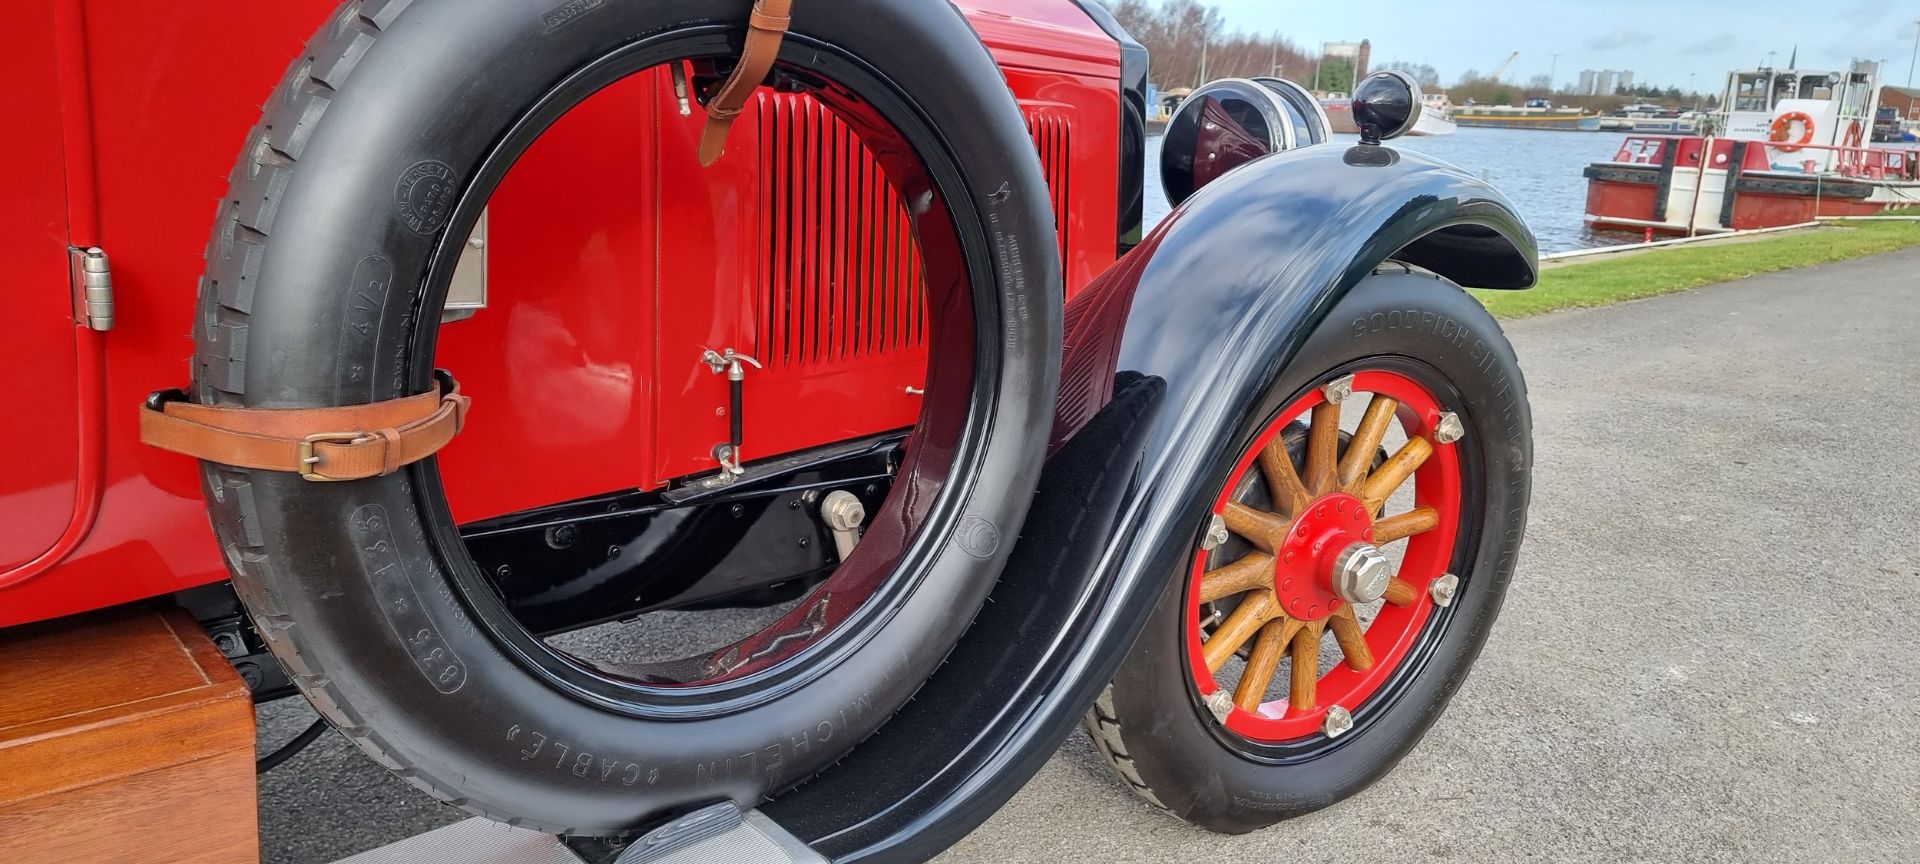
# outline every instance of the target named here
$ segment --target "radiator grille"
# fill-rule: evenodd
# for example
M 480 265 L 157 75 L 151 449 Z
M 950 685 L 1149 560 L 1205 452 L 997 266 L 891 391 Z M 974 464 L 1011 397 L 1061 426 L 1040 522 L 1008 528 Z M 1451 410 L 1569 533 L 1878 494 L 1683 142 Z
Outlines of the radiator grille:
M 777 368 L 832 364 L 917 347 L 926 340 L 925 285 L 904 202 L 852 130 L 810 96 L 761 90 L 754 97 L 760 146 L 761 241 L 756 299 L 760 358 Z M 1056 217 L 1056 229 L 1063 258 L 1070 247 L 1066 214 L 1070 191 L 1071 122 L 1063 115 L 1040 109 L 1027 111 L 1029 127 L 1044 168 Z

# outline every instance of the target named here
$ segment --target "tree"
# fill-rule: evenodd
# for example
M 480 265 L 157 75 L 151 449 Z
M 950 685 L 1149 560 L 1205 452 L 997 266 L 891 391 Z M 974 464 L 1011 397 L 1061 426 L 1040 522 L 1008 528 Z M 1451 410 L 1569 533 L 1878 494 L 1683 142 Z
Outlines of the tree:
M 1218 9 L 1195 0 L 1103 0 L 1122 26 L 1151 53 L 1154 82 L 1165 88 L 1200 86 L 1206 79 L 1276 75 L 1302 81 L 1313 74 L 1317 60 L 1293 43 L 1279 36 L 1229 32 Z M 1347 89 L 1352 82 L 1344 81 L 1338 89 Z
M 1551 76 L 1546 74 L 1540 74 L 1532 77 L 1527 84 L 1527 91 L 1534 94 L 1545 95 L 1553 92 L 1553 80 Z
M 1326 57 L 1319 63 L 1319 72 L 1310 89 L 1321 91 L 1349 92 L 1353 89 L 1355 68 L 1352 59 L 1343 57 Z
M 1437 90 L 1440 86 L 1440 76 L 1435 68 L 1425 63 L 1416 63 L 1401 61 L 1394 61 L 1378 66 L 1382 70 L 1396 70 L 1404 72 L 1413 77 L 1424 90 Z

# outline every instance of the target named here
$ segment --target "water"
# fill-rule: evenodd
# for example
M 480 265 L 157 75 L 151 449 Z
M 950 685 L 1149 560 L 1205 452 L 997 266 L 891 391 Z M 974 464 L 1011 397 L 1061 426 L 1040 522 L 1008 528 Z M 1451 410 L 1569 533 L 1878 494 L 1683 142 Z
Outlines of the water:
M 1581 173 L 1589 163 L 1612 158 L 1622 142 L 1621 134 L 1462 127 L 1455 135 L 1397 139 L 1388 146 L 1435 156 L 1485 179 L 1510 199 L 1536 235 L 1543 252 L 1554 252 L 1639 241 L 1639 235 L 1590 231 L 1584 221 L 1587 184 Z M 1149 225 L 1156 224 L 1170 210 L 1159 183 L 1158 168 L 1161 137 L 1148 139 L 1146 217 Z M 1336 136 L 1335 146 L 1350 146 L 1358 141 L 1357 136 Z

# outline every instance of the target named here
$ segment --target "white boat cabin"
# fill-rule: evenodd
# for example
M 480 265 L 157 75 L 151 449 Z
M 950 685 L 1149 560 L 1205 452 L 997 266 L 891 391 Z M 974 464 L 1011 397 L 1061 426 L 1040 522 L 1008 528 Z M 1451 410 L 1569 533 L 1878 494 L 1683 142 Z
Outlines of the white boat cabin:
M 1857 60 L 1847 72 L 1760 69 L 1732 72 L 1715 125 L 1721 137 L 1768 142 L 1780 150 L 1781 170 L 1832 171 L 1844 154 L 1835 148 L 1866 148 L 1879 96 L 1878 63 Z

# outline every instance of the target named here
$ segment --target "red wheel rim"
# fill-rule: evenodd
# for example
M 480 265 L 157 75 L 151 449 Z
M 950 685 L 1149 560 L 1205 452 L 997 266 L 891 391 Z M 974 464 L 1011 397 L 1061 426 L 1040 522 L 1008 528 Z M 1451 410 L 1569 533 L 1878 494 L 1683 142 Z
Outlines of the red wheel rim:
M 1187 650 L 1198 693 L 1230 731 L 1258 742 L 1280 742 L 1344 730 L 1344 718 L 1328 723 L 1331 708 L 1355 714 L 1404 664 L 1437 609 L 1434 586 L 1447 576 L 1459 532 L 1462 486 L 1457 430 L 1436 434 L 1445 419 L 1458 423 L 1423 384 L 1393 371 L 1361 371 L 1350 377 L 1352 394 L 1339 403 L 1329 402 L 1325 387 L 1310 390 L 1273 419 L 1236 463 L 1230 479 L 1212 505 L 1214 515 L 1257 547 L 1242 558 L 1209 570 L 1211 554 L 1195 554 L 1187 594 Z M 1273 517 L 1285 520 L 1284 540 L 1277 530 L 1255 541 L 1247 529 L 1280 524 L 1250 521 L 1244 504 L 1228 509 L 1249 471 L 1273 476 L 1259 457 L 1271 447 L 1284 455 L 1283 430 L 1309 414 L 1338 428 L 1340 408 L 1364 403 L 1369 411 L 1359 426 L 1399 424 L 1409 442 L 1384 465 L 1373 467 L 1369 456 L 1349 481 L 1315 472 L 1312 432 L 1304 468 L 1286 457 L 1310 498 L 1280 514 L 1285 495 L 1276 489 Z M 1374 542 L 1379 528 L 1382 547 L 1407 544 L 1391 587 L 1370 625 L 1360 629 L 1352 603 L 1333 589 L 1330 561 L 1351 541 Z M 1404 512 L 1362 512 L 1361 497 L 1390 483 L 1382 502 L 1407 481 L 1393 482 L 1395 460 L 1413 460 L 1421 449 L 1429 451 L 1412 463 L 1413 505 Z M 1316 670 L 1309 682 L 1290 673 L 1287 696 L 1264 698 L 1280 662 L 1277 652 Z M 1242 605 L 1215 630 L 1212 638 L 1202 639 L 1202 607 L 1238 595 Z M 1318 671 L 1319 643 L 1330 630 L 1343 657 L 1322 675 Z M 1253 647 L 1240 683 L 1217 671 L 1246 644 Z M 1265 580 L 1251 590 L 1218 593 L 1249 578 Z M 1244 681 L 1264 669 L 1264 678 L 1250 695 Z M 1269 558 L 1271 578 L 1256 575 L 1259 557 Z M 1213 646 L 1217 638 L 1240 644 Z M 1375 411 L 1376 399 L 1392 400 Z M 1363 449 L 1377 449 L 1378 439 Z

